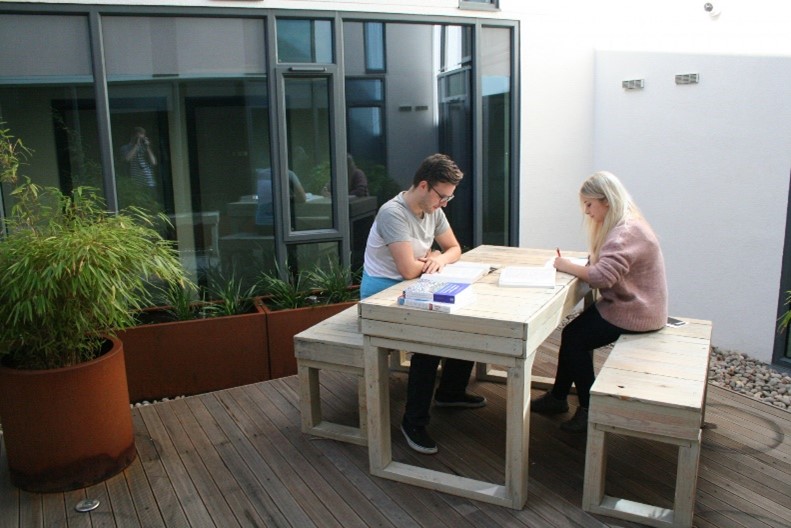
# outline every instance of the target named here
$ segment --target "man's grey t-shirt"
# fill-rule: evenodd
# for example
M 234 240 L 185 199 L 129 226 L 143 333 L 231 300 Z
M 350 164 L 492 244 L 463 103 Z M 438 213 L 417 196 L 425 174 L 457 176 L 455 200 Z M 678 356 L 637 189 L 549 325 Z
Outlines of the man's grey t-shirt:
M 379 210 L 370 231 L 367 242 L 364 260 L 364 268 L 367 274 L 373 277 L 382 277 L 399 280 L 404 279 L 399 273 L 392 256 L 387 246 L 392 243 L 406 241 L 411 243 L 415 258 L 423 257 L 432 246 L 435 238 L 443 233 L 450 227 L 443 210 L 439 208 L 431 214 L 424 214 L 422 218 L 418 218 L 410 209 L 404 200 L 403 192 L 384 204 Z

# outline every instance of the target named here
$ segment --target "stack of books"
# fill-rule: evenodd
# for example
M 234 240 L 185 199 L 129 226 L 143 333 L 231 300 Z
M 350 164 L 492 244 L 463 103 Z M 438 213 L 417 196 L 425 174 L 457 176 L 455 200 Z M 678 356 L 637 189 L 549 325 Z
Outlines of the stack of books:
M 453 313 L 463 307 L 468 305 L 474 301 L 474 293 L 469 283 L 446 282 L 425 279 L 421 278 L 406 288 L 398 299 L 398 304 L 403 306 L 446 313 Z

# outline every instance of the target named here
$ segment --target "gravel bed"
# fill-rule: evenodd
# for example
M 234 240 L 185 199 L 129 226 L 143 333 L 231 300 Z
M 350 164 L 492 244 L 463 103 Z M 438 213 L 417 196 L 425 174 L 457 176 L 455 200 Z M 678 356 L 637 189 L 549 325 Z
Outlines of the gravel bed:
M 179 396 L 171 397 L 165 397 L 161 399 L 150 400 L 145 400 L 137 402 L 130 404 L 130 408 L 135 408 L 163 402 L 167 402 L 173 400 L 177 400 L 185 398 L 184 394 Z
M 713 384 L 735 392 L 747 395 L 755 399 L 787 411 L 791 411 L 791 375 L 774 370 L 771 366 L 756 360 L 736 351 L 723 350 L 713 347 L 709 371 L 709 382 Z

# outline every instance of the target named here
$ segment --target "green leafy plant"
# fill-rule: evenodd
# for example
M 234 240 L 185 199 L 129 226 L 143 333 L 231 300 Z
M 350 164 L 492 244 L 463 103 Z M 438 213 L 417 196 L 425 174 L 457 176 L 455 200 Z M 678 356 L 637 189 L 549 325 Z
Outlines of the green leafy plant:
M 318 266 L 307 273 L 307 279 L 311 286 L 317 290 L 318 295 L 322 302 L 328 304 L 346 302 L 359 299 L 359 289 L 352 287 L 355 279 L 355 273 L 347 266 L 343 266 L 337 261 L 328 258 L 327 266 Z
M 778 333 L 786 330 L 791 322 L 791 309 L 789 309 L 778 319 Z M 791 306 L 791 291 L 786 291 L 786 300 L 785 302 L 786 306 Z
M 199 307 L 196 303 L 197 294 L 197 290 L 192 284 L 186 283 L 169 283 L 163 289 L 163 297 L 166 308 L 166 312 L 175 320 L 189 320 L 198 317 Z
M 244 283 L 234 274 L 227 276 L 218 271 L 214 271 L 209 274 L 209 286 L 208 291 L 211 299 L 219 302 L 211 304 L 214 308 L 214 315 L 233 315 L 247 313 L 253 308 L 253 298 L 257 289 L 256 285 L 245 287 Z
M 136 323 L 134 313 L 152 304 L 153 290 L 149 281 L 182 283 L 188 280 L 172 242 L 163 239 L 154 228 L 156 218 L 140 209 L 130 207 L 119 213 L 108 212 L 101 196 L 92 187 L 77 187 L 68 195 L 53 187 L 42 187 L 25 178 L 23 183 L 19 183 L 18 170 L 29 151 L 3 127 L 0 131 L 0 182 L 16 187 L 10 194 L 15 203 L 5 221 L 6 234 L 0 243 L 0 274 L 3 278 L 3 286 L 0 290 L 0 353 L 6 363 L 16 368 L 41 369 L 69 366 L 98 357 L 107 336 Z
M 302 273 L 289 273 L 287 280 L 281 279 L 279 271 L 276 266 L 275 271 L 262 273 L 257 283 L 257 287 L 262 293 L 265 299 L 266 305 L 273 310 L 278 310 L 308 306 L 317 302 L 316 296 L 305 283 L 305 275 Z

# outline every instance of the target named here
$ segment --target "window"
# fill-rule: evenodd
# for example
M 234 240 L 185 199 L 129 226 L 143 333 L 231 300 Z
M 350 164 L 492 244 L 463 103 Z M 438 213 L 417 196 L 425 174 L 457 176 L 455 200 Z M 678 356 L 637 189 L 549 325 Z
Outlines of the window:
M 464 247 L 485 243 L 509 245 L 515 241 L 514 114 L 515 22 L 411 15 L 400 21 L 390 14 L 380 19 L 370 12 L 340 12 L 311 19 L 313 11 L 223 8 L 216 17 L 196 8 L 174 6 L 155 9 L 140 4 L 131 10 L 91 3 L 92 18 L 55 3 L 43 15 L 38 5 L 0 4 L 0 119 L 35 152 L 24 172 L 37 182 L 67 189 L 83 183 L 103 188 L 111 206 L 136 205 L 167 214 L 174 226 L 160 225 L 163 234 L 177 241 L 182 259 L 198 280 L 211 269 L 249 277 L 278 263 L 282 272 L 290 256 L 303 266 L 331 254 L 359 267 L 368 231 L 379 206 L 410 185 L 415 170 L 425 156 L 442 151 L 454 158 L 466 175 L 446 211 Z M 497 2 L 460 1 L 461 8 L 497 9 Z M 362 181 L 361 172 L 368 181 L 368 196 L 353 193 L 350 181 Z M 292 173 L 300 182 L 306 202 L 292 198 Z M 137 137 L 147 139 L 146 153 L 132 149 Z M 343 44 L 343 64 L 336 64 L 336 40 Z M 1 214 L 12 205 L 5 187 Z M 105 86 L 98 85 L 93 70 L 104 72 Z M 104 49 L 102 64 L 94 49 Z
M 364 36 L 364 43 L 366 71 L 369 73 L 382 72 L 386 70 L 384 24 L 380 22 L 368 22 L 364 24 L 365 38 Z
M 331 22 L 327 20 L 285 19 L 277 19 L 277 29 L 278 63 L 332 63 L 334 55 L 333 50 L 333 39 Z
M 169 215 L 173 228 L 162 233 L 177 240 L 183 261 L 200 283 L 211 273 L 219 270 L 224 276 L 253 281 L 260 271 L 275 269 L 274 204 L 261 189 L 262 173 L 270 167 L 269 102 L 266 78 L 265 31 L 262 19 L 175 17 L 105 17 L 102 24 L 108 80 L 108 93 L 118 201 L 120 206 L 134 205 Z
M 0 121 L 34 153 L 27 161 L 23 173 L 39 185 L 54 186 L 66 192 L 79 185 L 88 185 L 100 189 L 104 188 L 91 61 L 88 19 L 82 16 L 20 15 L 0 15 L 0 103 Z M 4 186 L 2 195 L 4 200 L 3 211 L 11 210 L 10 189 Z
M 513 217 L 512 208 L 512 195 L 511 152 L 512 142 L 511 103 L 511 48 L 512 34 L 510 28 L 494 27 L 484 27 L 481 34 L 482 138 L 482 164 L 483 168 L 482 189 L 482 244 L 507 245 L 509 240 L 509 226 Z

